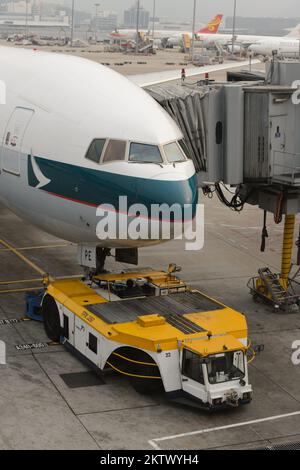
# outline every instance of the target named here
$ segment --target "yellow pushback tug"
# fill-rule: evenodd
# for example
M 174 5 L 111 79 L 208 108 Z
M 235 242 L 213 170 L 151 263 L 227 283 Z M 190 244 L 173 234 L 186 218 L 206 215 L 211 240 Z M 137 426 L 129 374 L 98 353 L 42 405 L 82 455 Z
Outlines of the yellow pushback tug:
M 249 383 L 247 357 L 248 345 L 247 324 L 244 315 L 212 299 L 198 291 L 190 288 L 174 274 L 176 267 L 171 265 L 168 272 L 148 271 L 98 275 L 88 282 L 71 279 L 54 281 L 49 284 L 42 303 L 42 310 L 46 332 L 51 340 L 61 342 L 83 357 L 99 372 L 111 369 L 128 377 L 136 391 L 143 393 L 152 393 L 157 390 L 164 390 L 171 400 L 211 410 L 229 406 L 249 403 L 252 398 L 252 388 Z

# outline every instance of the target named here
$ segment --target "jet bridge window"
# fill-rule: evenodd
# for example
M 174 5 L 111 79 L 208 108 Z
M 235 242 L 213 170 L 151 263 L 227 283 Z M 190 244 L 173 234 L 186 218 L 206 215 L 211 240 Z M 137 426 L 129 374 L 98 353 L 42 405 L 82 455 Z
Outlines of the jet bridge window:
M 164 163 L 158 146 L 136 143 L 131 143 L 130 148 L 129 161 L 133 162 L 146 163 Z
M 204 384 L 204 379 L 202 365 L 202 361 L 200 356 L 186 349 L 183 350 L 183 351 L 182 374 L 186 377 L 191 379 L 199 383 Z
M 90 146 L 86 155 L 86 158 L 96 163 L 99 163 L 101 159 L 102 154 L 106 141 L 106 139 L 94 139 Z
M 173 163 L 181 162 L 186 161 L 185 155 L 184 154 L 177 142 L 173 142 L 164 146 L 164 151 L 167 158 L 168 162 Z
M 126 142 L 121 140 L 110 140 L 106 148 L 103 159 L 102 163 L 106 163 L 116 161 L 121 161 L 125 160 L 126 146 Z

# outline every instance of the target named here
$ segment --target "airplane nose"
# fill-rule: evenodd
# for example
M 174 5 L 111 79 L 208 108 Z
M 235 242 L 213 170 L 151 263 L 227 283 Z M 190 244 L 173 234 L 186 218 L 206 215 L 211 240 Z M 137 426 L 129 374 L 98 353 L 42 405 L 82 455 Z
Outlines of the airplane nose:
M 195 216 L 198 202 L 198 190 L 196 176 L 194 176 L 186 180 L 177 181 L 155 180 L 143 180 L 143 182 L 139 183 L 137 189 L 139 202 L 142 202 L 150 212 L 153 205 L 166 205 L 171 208 L 172 206 L 176 205 L 183 210 L 185 206 L 189 206 L 192 211 L 193 218 Z
M 259 52 L 259 46 L 258 46 L 254 44 L 253 44 L 249 46 L 248 51 L 254 53 L 254 54 Z

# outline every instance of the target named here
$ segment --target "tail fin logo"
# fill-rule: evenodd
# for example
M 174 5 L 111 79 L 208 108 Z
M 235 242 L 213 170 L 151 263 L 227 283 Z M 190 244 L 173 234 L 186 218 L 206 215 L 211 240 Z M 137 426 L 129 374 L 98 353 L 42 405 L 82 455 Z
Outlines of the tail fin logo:
M 30 156 L 28 160 L 28 174 L 29 186 L 33 187 L 37 189 L 41 189 L 48 185 L 51 181 L 51 180 L 46 177 L 42 172 L 35 157 L 31 156 Z
M 218 30 L 223 18 L 223 15 L 219 14 L 218 13 L 208 24 L 208 25 L 199 31 L 197 32 L 200 33 L 209 33 L 214 34 L 212 33 L 217 33 Z

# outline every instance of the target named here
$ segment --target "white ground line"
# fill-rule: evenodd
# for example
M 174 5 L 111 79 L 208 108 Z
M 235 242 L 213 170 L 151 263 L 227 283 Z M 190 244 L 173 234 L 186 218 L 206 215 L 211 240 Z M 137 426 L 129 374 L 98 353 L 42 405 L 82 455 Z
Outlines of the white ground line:
M 300 415 L 300 411 L 296 411 L 291 413 L 273 416 L 265 418 L 247 421 L 218 427 L 204 429 L 196 431 L 173 435 L 163 437 L 150 440 L 148 442 L 153 448 L 157 450 L 161 450 L 157 442 L 163 442 L 161 441 L 171 440 L 184 437 L 191 436 L 208 433 L 216 431 L 225 430 L 254 424 L 271 421 L 277 420 L 294 416 Z

